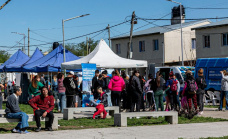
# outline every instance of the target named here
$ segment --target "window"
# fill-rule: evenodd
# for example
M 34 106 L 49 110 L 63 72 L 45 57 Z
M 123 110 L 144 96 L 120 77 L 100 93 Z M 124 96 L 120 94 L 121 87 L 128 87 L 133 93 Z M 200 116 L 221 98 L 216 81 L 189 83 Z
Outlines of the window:
M 121 54 L 121 51 L 120 44 L 116 44 L 116 52 L 117 54 Z
M 209 36 L 204 36 L 204 47 L 206 48 L 210 48 L 210 36 L 208 35 Z
M 223 34 L 223 46 L 228 46 L 228 33 L 224 33 L 226 34 Z
M 145 52 L 145 41 L 139 41 L 139 52 Z
M 159 47 L 158 40 L 153 40 L 154 47 L 154 51 L 159 50 Z
M 131 42 L 130 51 L 131 52 L 133 52 L 133 46 Z M 128 49 L 129 43 L 128 41 L 127 47 Z
M 192 49 L 196 49 L 196 39 L 194 37 L 192 40 Z

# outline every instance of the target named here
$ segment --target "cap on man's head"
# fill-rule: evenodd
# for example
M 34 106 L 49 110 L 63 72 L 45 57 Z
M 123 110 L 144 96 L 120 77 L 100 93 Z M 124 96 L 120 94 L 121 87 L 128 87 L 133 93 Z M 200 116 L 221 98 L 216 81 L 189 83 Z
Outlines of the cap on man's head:
M 70 71 L 69 74 L 74 75 L 74 72 L 72 71 Z

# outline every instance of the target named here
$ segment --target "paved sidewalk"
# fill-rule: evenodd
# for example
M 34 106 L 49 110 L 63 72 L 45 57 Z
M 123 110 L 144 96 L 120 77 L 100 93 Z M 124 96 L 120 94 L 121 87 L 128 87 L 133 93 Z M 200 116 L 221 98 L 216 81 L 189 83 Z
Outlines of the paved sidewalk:
M 108 128 L 87 129 L 81 130 L 68 130 L 49 132 L 45 132 L 45 131 L 37 133 L 33 132 L 29 134 L 24 135 L 16 134 L 1 134 L 0 137 L 2 139 L 43 139 L 51 138 L 56 139 L 72 139 L 76 138 L 85 139 L 177 139 L 178 137 L 189 138 L 212 137 L 216 137 L 227 136 L 228 134 L 227 130 L 228 128 L 228 122 L 218 122 L 216 123 L 207 123 L 187 124 L 169 125 L 147 126 L 136 127 Z

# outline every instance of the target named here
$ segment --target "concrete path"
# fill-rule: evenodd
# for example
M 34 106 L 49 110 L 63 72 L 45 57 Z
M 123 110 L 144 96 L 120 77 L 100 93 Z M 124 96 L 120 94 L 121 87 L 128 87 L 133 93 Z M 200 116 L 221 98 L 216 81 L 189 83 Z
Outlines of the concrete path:
M 0 137 L 2 139 L 43 139 L 49 139 L 47 138 L 56 139 L 72 139 L 76 138 L 85 139 L 176 139 L 180 137 L 187 138 L 213 137 L 217 137 L 226 136 L 228 135 L 227 128 L 228 130 L 228 122 L 219 122 L 215 123 L 205 123 L 189 124 L 169 125 L 147 126 L 136 127 L 106 128 L 95 129 L 73 130 L 68 130 L 49 132 L 45 132 L 45 131 L 37 133 L 33 132 L 29 134 L 24 135 L 16 134 L 1 134 Z

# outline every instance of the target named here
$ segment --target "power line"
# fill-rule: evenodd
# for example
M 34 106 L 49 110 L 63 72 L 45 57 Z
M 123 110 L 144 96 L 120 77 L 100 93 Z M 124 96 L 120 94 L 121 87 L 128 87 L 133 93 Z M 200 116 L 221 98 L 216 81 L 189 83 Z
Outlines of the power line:
M 218 17 L 216 18 L 198 18 L 192 19 L 194 18 L 190 19 L 191 18 L 187 19 L 181 19 L 184 20 L 202 20 L 215 19 L 227 19 L 228 17 Z M 181 20 L 179 19 L 151 19 L 138 17 L 137 19 L 146 20 L 157 20 L 155 21 L 160 20 Z
M 185 9 L 194 9 L 205 10 L 209 9 L 216 10 L 223 10 L 228 9 L 228 8 L 209 8 L 203 7 L 205 8 L 200 7 L 202 8 L 198 7 L 199 8 L 195 7 L 185 7 Z

